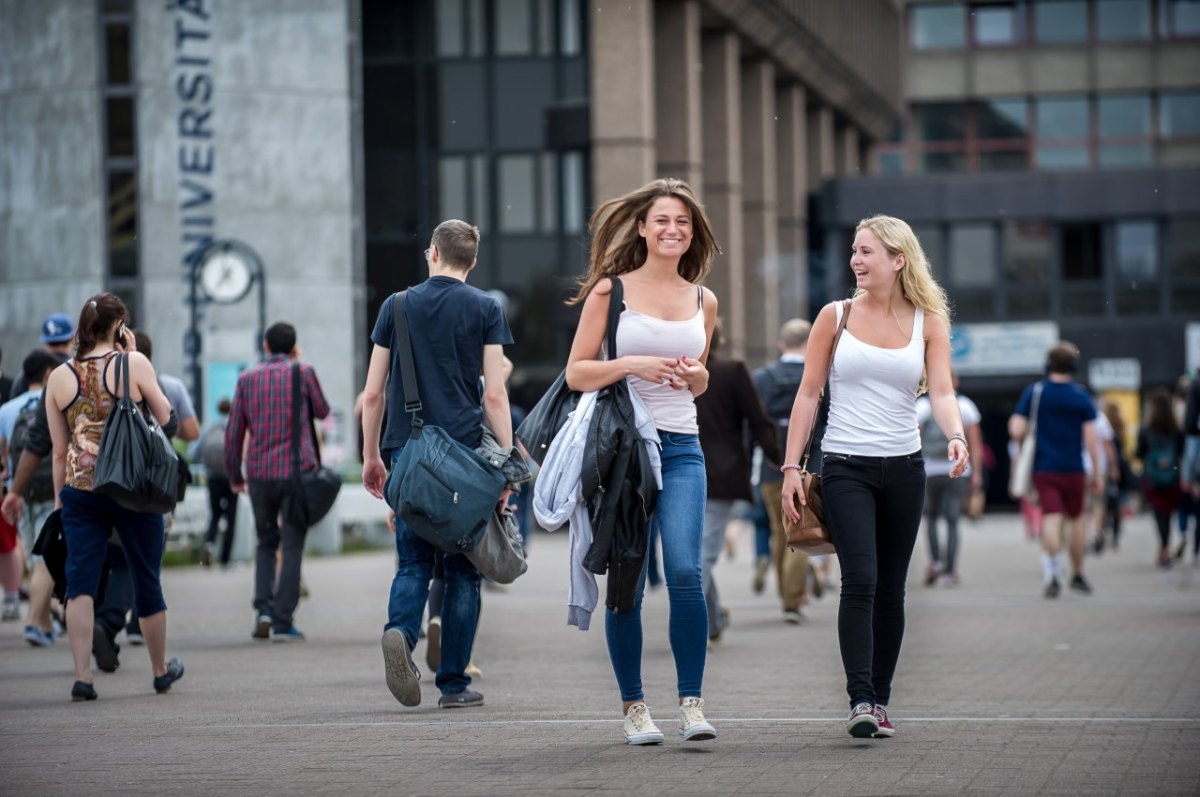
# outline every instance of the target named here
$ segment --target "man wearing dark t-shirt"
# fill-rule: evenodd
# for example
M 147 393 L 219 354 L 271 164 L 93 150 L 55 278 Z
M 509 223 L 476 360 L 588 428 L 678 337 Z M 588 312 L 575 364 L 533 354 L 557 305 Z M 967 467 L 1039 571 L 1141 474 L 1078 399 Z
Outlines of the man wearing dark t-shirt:
M 1049 350 L 1047 356 L 1047 378 L 1042 381 L 1034 419 L 1030 417 L 1033 412 L 1035 385 L 1028 386 L 1023 392 L 1009 421 L 1009 435 L 1019 446 L 1032 424 L 1036 433 L 1033 472 L 1033 482 L 1043 514 L 1042 557 L 1045 597 L 1056 598 L 1060 592 L 1060 578 L 1064 576 L 1062 557 L 1065 536 L 1073 573 L 1069 585 L 1075 591 L 1090 595 L 1092 589 L 1083 572 L 1087 536 L 1084 521 L 1084 500 L 1089 487 L 1082 452 L 1086 449 L 1091 460 L 1092 492 L 1102 494 L 1104 487 L 1095 422 L 1097 414 L 1093 400 L 1073 379 L 1080 353 L 1073 343 L 1061 341 Z
M 406 292 L 405 308 L 424 423 L 439 426 L 471 449 L 480 445 L 484 418 L 502 446 L 512 445 L 512 427 L 504 377 L 503 346 L 514 342 L 498 300 L 466 284 L 467 276 L 476 264 L 479 230 L 463 221 L 449 220 L 437 226 L 426 254 L 431 277 Z M 383 301 L 371 338 L 374 344 L 363 399 L 363 484 L 372 495 L 382 499 L 387 463 L 390 467 L 409 438 L 412 420 L 406 411 L 397 353 L 392 351 L 395 296 Z M 382 644 L 388 688 L 403 705 L 414 706 L 420 703 L 419 675 L 412 659 L 432 575 L 435 550 L 396 517 L 397 570 L 392 586 Z M 463 555 L 444 556 L 445 594 L 442 611 L 441 656 L 435 683 L 441 692 L 440 707 L 482 706 L 483 696 L 468 688 L 472 679 L 465 674 L 473 645 L 479 610 L 479 572 Z M 389 411 L 386 429 L 381 432 L 385 392 Z M 503 507 L 511 491 L 505 490 L 499 501 Z

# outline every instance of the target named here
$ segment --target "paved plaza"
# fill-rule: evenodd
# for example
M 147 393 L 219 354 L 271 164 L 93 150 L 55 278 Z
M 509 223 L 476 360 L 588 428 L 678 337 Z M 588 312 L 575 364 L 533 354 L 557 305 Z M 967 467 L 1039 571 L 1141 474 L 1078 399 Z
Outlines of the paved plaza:
M 606 654 L 602 618 L 586 633 L 566 626 L 566 533 L 535 535 L 529 574 L 504 591 L 487 591 L 476 652 L 485 707 L 455 712 L 438 709 L 432 675 L 426 674 L 421 707 L 405 710 L 386 689 L 379 645 L 392 566 L 389 552 L 308 559 L 303 572 L 312 594 L 296 616 L 309 641 L 289 646 L 251 641 L 251 569 L 170 568 L 165 574 L 171 653 L 186 660 L 187 674 L 166 697 L 154 695 L 145 651 L 124 645 L 117 673 L 96 673 L 97 702 L 69 703 L 72 667 L 65 639 L 48 651 L 26 647 L 16 622 L 0 628 L 0 795 L 280 794 L 499 795 L 603 793 L 888 795 L 893 794 L 1200 794 L 1200 571 L 1188 566 L 1165 573 L 1154 569 L 1155 539 L 1147 517 L 1132 520 L 1120 552 L 1088 558 L 1096 595 L 1042 599 L 1036 547 L 1025 541 L 1016 516 L 1002 515 L 965 525 L 959 587 L 922 587 L 923 539 L 911 572 L 908 629 L 891 708 L 898 735 L 890 740 L 854 740 L 842 728 L 846 705 L 836 637 L 836 595 L 812 603 L 803 626 L 784 625 L 774 596 L 752 594 L 749 535 L 716 573 L 733 621 L 725 639 L 709 655 L 705 684 L 706 711 L 721 736 L 713 743 L 684 744 L 674 739 L 674 672 L 666 634 L 667 595 L 660 589 L 647 596 L 644 677 L 650 707 L 669 738 L 661 747 L 629 748 L 622 741 L 617 692 Z

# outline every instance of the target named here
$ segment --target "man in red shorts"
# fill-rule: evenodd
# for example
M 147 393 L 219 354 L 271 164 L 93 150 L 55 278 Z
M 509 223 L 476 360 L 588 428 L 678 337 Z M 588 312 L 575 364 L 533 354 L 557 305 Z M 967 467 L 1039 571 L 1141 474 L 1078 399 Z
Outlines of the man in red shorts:
M 1095 427 L 1096 412 L 1094 403 L 1086 391 L 1073 381 L 1079 358 L 1079 349 L 1072 343 L 1060 341 L 1047 352 L 1047 379 L 1026 387 L 1009 422 L 1009 435 L 1019 444 L 1029 429 L 1035 393 L 1039 393 L 1036 408 L 1033 483 L 1043 515 L 1042 554 L 1045 598 L 1057 598 L 1061 590 L 1063 537 L 1067 534 L 1072 571 L 1069 587 L 1085 595 L 1093 591 L 1083 573 L 1087 533 L 1084 521 L 1085 494 L 1089 486 L 1082 455 L 1085 446 L 1092 465 L 1091 490 L 1098 495 L 1104 490 L 1103 474 L 1100 468 L 1099 443 Z

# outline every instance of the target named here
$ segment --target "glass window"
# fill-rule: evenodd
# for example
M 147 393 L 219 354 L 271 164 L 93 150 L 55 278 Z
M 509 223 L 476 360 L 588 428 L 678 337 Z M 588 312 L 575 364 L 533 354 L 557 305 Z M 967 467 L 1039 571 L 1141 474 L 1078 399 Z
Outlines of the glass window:
M 467 196 L 467 168 L 466 159 L 462 157 L 444 157 L 439 160 L 439 218 L 444 219 L 456 218 L 463 219 L 468 218 Z
M 1036 151 L 1036 167 L 1041 170 L 1059 170 L 1082 169 L 1089 167 L 1089 155 L 1087 146 L 1067 147 L 1039 146 Z
M 1004 226 L 1004 265 L 1006 281 L 1012 284 L 1029 287 L 1048 285 L 1049 279 L 1052 246 L 1050 226 L 1044 221 L 1040 220 L 1007 221 Z
M 926 173 L 937 173 L 960 172 L 965 170 L 965 156 L 960 152 L 927 152 L 922 154 L 920 161 L 922 171 Z
M 554 0 L 537 0 L 538 18 L 538 53 L 544 56 L 551 56 L 555 54 L 554 5 Z
M 584 158 L 582 152 L 568 152 L 563 155 L 563 192 L 562 199 L 564 232 L 575 234 L 582 233 L 586 222 L 585 213 Z
M 904 174 L 904 153 L 901 151 L 892 151 L 882 151 L 878 153 L 878 173 L 889 175 Z
M 965 43 L 965 8 L 960 5 L 922 5 L 909 7 L 912 48 L 917 50 L 946 48 L 962 48 Z
M 532 53 L 531 9 L 530 0 L 495 0 L 495 50 L 498 55 L 525 55 Z
M 436 12 L 437 40 L 437 52 L 439 56 L 448 57 L 454 57 L 463 55 L 463 0 L 442 0 L 435 4 Z
M 1160 0 L 1163 10 L 1170 22 L 1170 35 L 1177 36 L 1193 36 L 1200 35 L 1200 0 Z
M 479 228 L 481 232 L 487 232 L 490 225 L 490 176 L 488 168 L 488 160 L 486 155 L 477 155 L 472 157 L 472 191 L 473 195 L 472 218 L 472 223 Z
M 1200 219 L 1174 220 L 1169 227 L 1169 263 L 1173 281 L 1177 284 L 1185 282 L 1200 282 Z
M 534 232 L 535 227 L 535 157 L 531 155 L 511 155 L 498 158 L 499 173 L 498 178 L 497 195 L 501 200 L 499 219 L 499 224 L 501 232 L 522 233 Z
M 1151 17 L 1149 0 L 1096 0 L 1097 37 L 1102 41 L 1148 39 L 1150 35 Z
M 1007 317 L 1014 319 L 1044 319 L 1049 312 L 1049 294 L 1046 290 L 1034 291 L 1021 291 L 1013 290 L 1006 295 Z
M 1029 168 L 1027 151 L 1023 150 L 984 151 L 979 154 L 979 171 L 1022 171 Z
M 130 157 L 134 155 L 135 143 L 135 124 L 134 101 L 132 97 L 111 97 L 106 100 L 106 114 L 108 157 Z
M 581 20 L 580 0 L 560 0 L 559 27 L 559 39 L 560 53 L 564 56 L 575 56 L 581 54 L 582 27 Z
M 946 271 L 950 276 L 950 281 L 954 286 L 969 287 L 988 287 L 994 285 L 996 268 L 996 230 L 992 224 L 953 224 L 950 228 L 949 260 L 946 265 Z
M 1200 135 L 1200 92 L 1179 92 L 1175 93 L 1164 93 L 1161 97 L 1160 126 L 1163 137 L 1188 136 Z
M 558 227 L 558 216 L 559 202 L 557 156 L 553 153 L 542 153 L 541 158 L 540 222 L 540 231 L 547 233 L 557 232 Z
M 1153 152 L 1150 144 L 1132 144 L 1128 145 L 1101 145 L 1098 150 L 1098 162 L 1101 167 L 1122 167 L 1145 166 L 1153 164 Z
M 481 63 L 473 61 L 441 63 L 437 71 L 438 96 L 438 144 L 442 149 L 476 150 L 485 148 L 488 138 L 486 118 L 486 69 Z
M 1056 98 L 1040 98 L 1036 100 L 1037 118 L 1037 136 L 1042 139 L 1084 138 L 1088 136 L 1088 100 L 1083 97 L 1060 97 Z
M 914 107 L 914 115 L 919 137 L 925 141 L 961 141 L 965 134 L 965 105 L 958 103 L 919 104 Z
M 107 73 L 106 77 L 108 85 L 113 86 L 130 85 L 131 78 L 130 29 L 127 25 L 106 25 L 105 30 L 105 53 Z
M 1012 4 L 972 6 L 971 12 L 973 39 L 976 44 L 982 46 L 1012 45 L 1018 41 L 1017 11 Z
M 978 136 L 982 139 L 1000 139 L 1023 138 L 1028 135 L 1028 115 L 1027 102 L 1023 99 L 1009 99 L 1005 100 L 984 100 L 977 104 L 977 118 Z
M 1084 281 L 1099 280 L 1103 274 L 1101 251 L 1101 228 L 1098 223 L 1086 222 L 1084 223 L 1065 223 L 1060 226 L 1059 237 L 1060 264 L 1061 274 L 1064 281 Z
M 1033 5 L 1035 37 L 1039 43 L 1073 43 L 1086 41 L 1088 34 L 1087 4 L 1079 0 L 1070 0 L 1062 1 L 1057 0 L 1049 2 L 1038 2 Z
M 1122 221 L 1115 224 L 1116 262 L 1117 273 L 1122 287 L 1128 282 L 1157 281 L 1159 272 L 1158 241 L 1157 225 L 1151 221 Z
M 113 277 L 134 276 L 138 275 L 138 258 L 137 247 L 138 219 L 137 175 L 130 171 L 111 171 L 108 176 L 109 271 Z
M 481 57 L 486 55 L 486 44 L 485 39 L 486 23 L 484 5 L 484 0 L 468 0 L 468 7 L 470 14 L 470 19 L 468 27 L 468 34 L 469 54 L 474 57 Z
M 1149 96 L 1145 95 L 1100 96 L 1097 101 L 1099 135 L 1103 137 L 1140 137 L 1149 136 L 1151 129 L 1151 109 Z

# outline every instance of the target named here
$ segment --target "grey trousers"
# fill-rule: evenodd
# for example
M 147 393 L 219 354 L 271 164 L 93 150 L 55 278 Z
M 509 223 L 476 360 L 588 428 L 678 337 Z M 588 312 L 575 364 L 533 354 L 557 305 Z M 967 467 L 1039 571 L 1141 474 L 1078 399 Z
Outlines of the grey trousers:
M 285 523 L 281 525 L 280 510 L 289 482 L 282 480 L 248 481 L 248 487 L 255 520 L 258 544 L 255 559 L 255 591 L 253 604 L 257 614 L 271 616 L 274 630 L 284 631 L 292 626 L 294 612 L 298 603 L 302 557 L 307 529 L 299 529 Z M 276 551 L 282 549 L 282 562 L 276 579 Z
M 721 632 L 724 622 L 722 614 L 718 591 L 713 574 L 713 569 L 724 546 L 727 526 L 730 518 L 733 501 L 724 499 L 708 499 L 706 503 L 701 555 L 702 585 L 708 612 L 708 632 L 710 638 L 714 638 Z
M 931 561 L 939 564 L 943 572 L 954 573 L 959 545 L 959 520 L 963 514 L 965 503 L 969 490 L 969 479 L 964 476 L 953 480 L 947 475 L 927 476 L 924 509 Z M 939 543 L 938 526 L 939 517 L 946 521 L 946 542 L 944 554 Z

